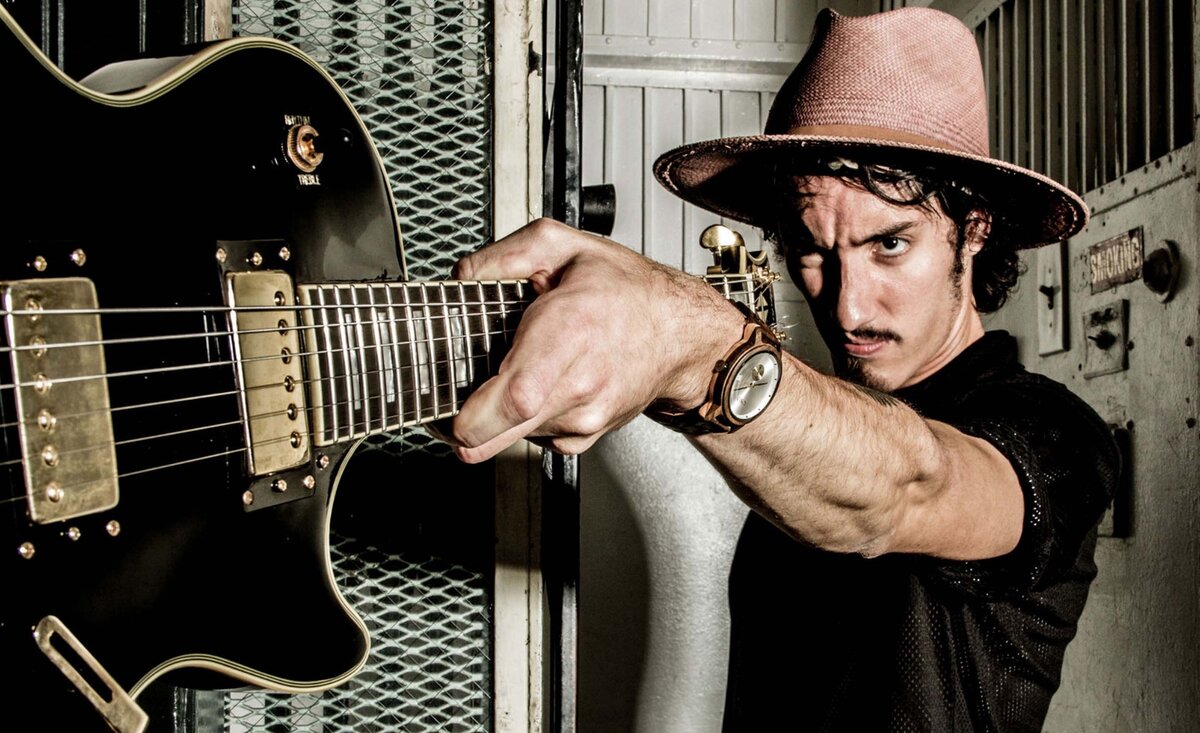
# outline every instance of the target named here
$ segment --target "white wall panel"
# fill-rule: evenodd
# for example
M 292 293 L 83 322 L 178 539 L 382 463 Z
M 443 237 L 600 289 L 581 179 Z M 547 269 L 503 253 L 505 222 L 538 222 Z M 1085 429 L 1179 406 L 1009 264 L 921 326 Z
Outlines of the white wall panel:
M 677 267 L 681 266 L 683 248 L 680 240 L 683 218 L 683 202 L 653 180 L 653 164 L 658 155 L 683 143 L 683 90 L 649 89 L 645 93 L 645 143 L 642 168 L 644 179 L 644 228 L 643 253 L 656 260 Z
M 641 202 L 643 198 L 644 165 L 643 140 L 643 90 L 639 88 L 611 87 L 606 90 L 604 166 L 607 180 L 616 187 L 617 207 L 612 239 L 637 251 L 642 251 L 642 217 Z
M 604 20 L 605 12 L 603 3 L 596 0 L 592 0 L 583 4 L 583 32 L 586 34 L 599 35 L 604 33 Z M 554 4 L 550 3 L 548 7 L 548 13 L 554 12 Z M 549 18 L 547 22 L 551 22 Z
M 732 39 L 734 28 L 734 0 L 692 0 L 692 37 L 700 39 Z
M 721 137 L 721 91 L 687 90 L 685 94 L 684 137 L 686 142 L 696 142 Z M 688 205 L 685 210 L 682 238 L 683 257 L 683 270 L 695 274 L 703 274 L 712 262 L 712 257 L 698 245 L 699 237 L 704 229 L 720 220 L 717 215 L 695 206 Z
M 648 35 L 656 37 L 662 37 L 685 38 L 689 36 L 691 21 L 690 13 L 692 0 L 650 0 L 649 19 L 649 28 Z
M 735 0 L 734 11 L 734 40 L 767 41 L 775 39 L 775 21 L 776 5 L 775 0 Z
M 605 124 L 606 120 L 605 87 L 591 85 L 583 87 L 582 108 L 582 138 L 581 183 L 585 186 L 600 184 L 606 182 L 604 162 L 606 143 Z
M 647 34 L 649 13 L 648 0 L 604 0 L 604 33 L 610 35 L 621 35 L 642 36 Z
M 616 36 L 653 36 L 663 38 L 686 38 L 712 40 L 729 40 L 803 42 L 808 40 L 816 11 L 831 4 L 828 0 L 592 0 L 584 4 L 584 30 L 586 34 Z M 851 3 L 850 12 L 858 11 L 858 6 Z

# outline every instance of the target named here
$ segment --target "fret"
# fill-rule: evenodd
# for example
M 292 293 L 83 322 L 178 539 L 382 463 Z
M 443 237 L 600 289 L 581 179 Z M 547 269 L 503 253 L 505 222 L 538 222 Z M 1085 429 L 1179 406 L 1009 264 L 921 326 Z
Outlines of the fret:
M 352 299 L 355 304 L 353 311 L 361 370 L 360 375 L 362 394 L 360 405 L 363 422 L 363 432 L 370 435 L 375 430 L 372 425 L 377 410 L 375 389 L 378 383 L 378 374 L 380 370 L 375 358 L 376 353 L 370 325 L 371 316 L 370 309 L 370 285 L 365 286 L 355 286 L 351 288 Z
M 431 395 L 428 373 L 428 366 L 429 356 L 426 350 L 427 340 L 426 334 L 428 321 L 426 317 L 424 290 L 421 284 L 416 284 L 413 292 L 408 292 L 410 307 L 409 305 L 410 346 L 413 356 L 412 368 L 413 372 L 413 379 L 416 401 L 416 413 L 415 418 L 419 421 L 424 418 L 424 411 L 421 398 Z M 420 293 L 421 308 L 412 308 L 413 295 Z
M 389 286 L 385 288 L 388 306 L 388 320 L 387 324 L 390 335 L 394 380 L 396 384 L 396 410 L 398 423 L 402 425 L 408 422 L 405 412 L 404 385 L 404 379 L 402 353 L 402 344 L 399 335 L 398 317 L 396 312 L 393 294 L 396 290 L 403 292 L 405 287 L 401 285 L 397 287 Z
M 446 288 L 445 283 L 437 283 L 438 293 L 438 299 L 442 304 L 442 312 L 439 317 L 442 322 L 442 345 L 445 355 L 444 361 L 446 366 L 446 380 L 442 383 L 445 387 L 445 400 L 443 404 L 443 408 L 438 410 L 436 417 L 442 416 L 446 404 L 452 410 L 458 409 L 458 391 L 455 378 L 455 367 L 457 363 L 455 352 L 454 315 L 454 307 L 450 306 L 446 300 Z
M 429 377 L 428 382 L 432 399 L 431 410 L 427 415 L 423 415 L 422 419 L 435 419 L 441 412 L 441 406 L 444 402 L 439 393 L 442 382 L 436 378 L 439 364 L 442 360 L 437 358 L 436 346 L 438 342 L 436 333 L 440 320 L 435 313 L 436 301 L 431 300 L 430 294 L 439 292 L 434 284 L 422 283 L 421 288 L 422 295 L 425 306 L 425 340 L 423 345 L 428 356 L 426 366 L 427 372 Z
M 333 291 L 337 324 L 337 331 L 341 340 L 341 358 L 343 366 L 342 378 L 344 382 L 344 390 L 346 398 L 340 407 L 344 406 L 344 414 L 347 430 L 345 437 L 352 438 L 356 436 L 356 425 L 355 406 L 359 399 L 359 391 L 356 375 L 356 354 L 353 344 L 353 332 L 347 323 L 349 316 L 342 298 L 343 288 L 335 287 Z
M 324 405 L 324 412 L 328 426 L 328 438 L 331 443 L 339 440 L 339 424 L 337 407 L 339 396 L 336 377 L 336 363 L 334 355 L 335 349 L 333 336 L 335 332 L 330 327 L 328 302 L 326 296 L 328 292 L 327 288 L 322 288 L 317 291 L 320 303 L 318 311 L 321 321 L 322 334 L 327 348 L 326 352 L 328 392 Z
M 459 319 L 462 335 L 462 345 L 465 352 L 460 363 L 460 368 L 456 375 L 460 382 L 460 388 L 467 394 L 461 394 L 456 410 L 490 373 L 486 363 L 487 345 L 481 338 L 486 327 L 483 322 L 484 314 L 487 309 L 487 301 L 482 285 L 478 283 L 460 283 L 459 287 L 463 304 L 463 312 Z
M 447 416 L 456 411 L 465 399 L 465 394 L 460 396 L 460 390 L 469 390 L 471 367 L 470 360 L 472 351 L 467 336 L 468 327 L 466 323 L 466 305 L 462 283 L 439 283 L 443 305 L 443 329 L 447 351 L 446 370 L 448 393 Z
M 343 312 L 343 320 L 347 323 L 351 342 L 348 349 L 352 365 L 356 371 L 351 378 L 353 395 L 351 412 L 354 416 L 354 435 L 366 435 L 369 422 L 369 402 L 366 386 L 366 382 L 369 366 L 365 361 L 362 340 L 363 335 L 358 307 L 358 288 L 353 286 L 341 288 L 349 302 Z M 363 426 L 360 431 L 359 424 Z
M 386 348 L 385 314 L 378 306 L 377 292 L 386 292 L 386 287 L 381 289 L 375 285 L 370 285 L 367 292 L 371 306 L 370 311 L 371 337 L 374 345 L 375 375 L 379 390 L 379 430 L 383 431 L 390 427 L 388 416 L 390 402 L 394 401 L 394 376 L 390 367 L 390 351 Z

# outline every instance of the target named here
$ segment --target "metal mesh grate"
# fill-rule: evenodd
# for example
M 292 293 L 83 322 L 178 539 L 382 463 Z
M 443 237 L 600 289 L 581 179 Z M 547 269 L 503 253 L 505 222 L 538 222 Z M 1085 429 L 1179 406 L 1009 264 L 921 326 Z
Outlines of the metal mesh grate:
M 280 695 L 257 692 L 228 693 L 225 697 L 225 730 L 232 732 L 486 731 L 491 729 L 491 608 L 493 518 L 490 476 L 457 464 L 442 445 L 420 430 L 374 438 L 357 453 L 341 482 L 332 525 L 332 552 L 335 575 L 349 603 L 363 616 L 371 633 L 372 651 L 367 667 L 350 683 L 321 695 Z M 491 237 L 491 4 L 472 0 L 237 0 L 234 12 L 235 35 L 273 36 L 297 45 L 331 73 L 359 111 L 379 148 L 393 186 L 411 280 L 444 279 L 455 259 Z M 418 476 L 440 475 L 437 486 L 415 484 Z

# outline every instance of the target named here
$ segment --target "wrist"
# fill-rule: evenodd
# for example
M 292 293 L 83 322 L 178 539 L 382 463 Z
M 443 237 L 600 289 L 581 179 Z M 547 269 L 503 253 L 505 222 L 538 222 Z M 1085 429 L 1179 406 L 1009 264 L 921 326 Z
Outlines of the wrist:
M 729 433 L 756 419 L 773 399 L 782 374 L 782 355 L 779 341 L 774 331 L 759 319 L 750 308 L 738 303 L 740 329 L 736 338 L 714 357 L 711 351 L 700 361 L 709 365 L 701 382 L 704 392 L 697 403 L 679 402 L 672 403 L 664 399 L 653 401 L 645 411 L 646 415 L 672 429 L 688 434 Z M 690 378 L 686 372 L 681 378 Z

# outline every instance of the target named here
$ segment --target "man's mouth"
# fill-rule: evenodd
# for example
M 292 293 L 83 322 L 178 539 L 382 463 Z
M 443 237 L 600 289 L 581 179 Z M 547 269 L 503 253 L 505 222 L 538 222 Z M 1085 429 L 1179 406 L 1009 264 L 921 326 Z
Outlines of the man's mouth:
M 868 358 L 875 355 L 890 342 L 900 340 L 894 334 L 881 332 L 866 333 L 862 332 L 853 332 L 845 337 L 842 347 L 847 356 L 855 358 Z

